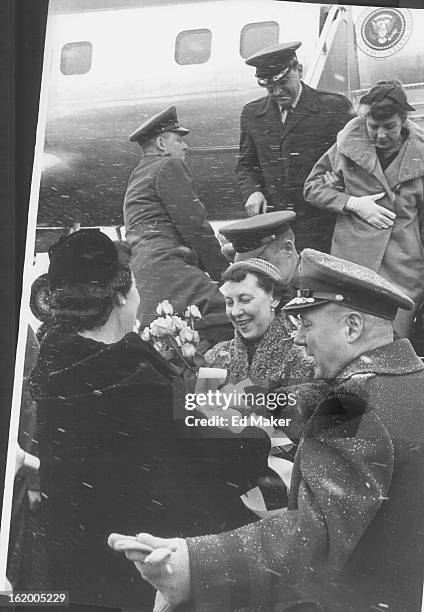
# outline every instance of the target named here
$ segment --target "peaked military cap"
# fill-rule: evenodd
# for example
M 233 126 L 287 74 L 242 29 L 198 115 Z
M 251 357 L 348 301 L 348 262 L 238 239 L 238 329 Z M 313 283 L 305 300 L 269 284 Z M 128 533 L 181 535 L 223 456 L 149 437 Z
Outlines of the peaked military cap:
M 408 103 L 406 94 L 402 87 L 399 85 L 391 83 L 380 83 L 369 90 L 367 94 L 360 98 L 360 104 L 368 104 L 370 105 L 375 102 L 382 102 L 386 97 L 394 101 L 407 111 L 413 111 L 416 109 Z
M 49 252 L 50 263 L 48 271 L 48 278 L 50 287 L 54 288 L 66 282 L 75 283 L 100 282 L 108 282 L 114 279 L 119 269 L 119 263 L 118 252 L 112 240 L 98 229 L 90 228 L 77 231 L 61 239 L 50 247 Z
M 283 310 L 290 311 L 299 311 L 332 302 L 386 319 L 393 320 L 397 313 L 398 308 L 409 310 L 414 309 L 414 302 L 400 290 L 392 284 L 370 269 L 348 261 L 310 249 L 304 249 L 301 254 L 299 281 L 299 287 L 296 298 L 287 303 Z
M 256 78 L 266 78 L 278 76 L 285 71 L 296 56 L 296 50 L 303 44 L 300 41 L 271 45 L 257 52 L 245 60 L 245 64 L 256 67 Z M 285 74 L 281 74 L 281 78 Z
M 148 119 L 143 123 L 128 137 L 131 142 L 137 142 L 155 137 L 164 132 L 170 131 L 185 135 L 189 133 L 189 130 L 181 126 L 178 121 L 176 108 L 173 104 Z
M 219 232 L 232 243 L 234 249 L 237 253 L 244 254 L 258 249 L 264 247 L 278 236 L 286 232 L 297 215 L 291 211 L 279 211 L 277 212 L 267 213 L 243 219 L 220 228 Z

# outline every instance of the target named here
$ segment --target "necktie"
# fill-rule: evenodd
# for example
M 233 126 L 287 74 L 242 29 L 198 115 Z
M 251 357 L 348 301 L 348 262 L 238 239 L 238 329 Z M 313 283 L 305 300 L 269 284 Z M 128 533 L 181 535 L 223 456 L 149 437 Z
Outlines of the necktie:
M 293 116 L 294 110 L 292 106 L 289 106 L 289 107 L 281 109 L 281 118 L 283 126 L 286 126 Z

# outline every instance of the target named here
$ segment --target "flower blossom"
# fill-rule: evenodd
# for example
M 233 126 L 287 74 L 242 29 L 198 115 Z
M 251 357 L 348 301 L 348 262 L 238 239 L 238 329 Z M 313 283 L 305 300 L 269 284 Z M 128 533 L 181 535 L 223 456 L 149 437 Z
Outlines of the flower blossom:
M 156 308 L 156 313 L 160 316 L 169 315 L 173 315 L 173 308 L 169 301 L 167 300 L 163 300 L 165 301 L 160 302 Z
M 186 327 L 187 327 L 187 323 L 180 318 L 180 317 L 176 315 L 172 315 L 171 317 L 173 324 L 173 331 L 179 331 Z
M 195 346 L 189 343 L 185 343 L 187 344 L 183 344 L 181 348 L 183 356 L 186 358 L 190 358 L 194 356 L 196 352 Z
M 169 318 L 158 318 L 150 323 L 150 331 L 154 336 L 159 337 L 165 336 L 172 333 L 172 321 L 169 316 Z
M 188 318 L 198 319 L 202 318 L 202 316 L 199 309 L 196 305 L 189 305 L 186 310 L 184 314 L 185 317 Z
M 140 335 L 141 339 L 147 342 L 150 340 L 151 336 L 151 332 L 149 328 L 147 327 L 145 327 L 141 333 Z
M 182 329 L 179 333 L 180 338 L 183 343 L 191 343 L 194 339 L 194 335 L 195 333 L 191 328 L 187 327 Z

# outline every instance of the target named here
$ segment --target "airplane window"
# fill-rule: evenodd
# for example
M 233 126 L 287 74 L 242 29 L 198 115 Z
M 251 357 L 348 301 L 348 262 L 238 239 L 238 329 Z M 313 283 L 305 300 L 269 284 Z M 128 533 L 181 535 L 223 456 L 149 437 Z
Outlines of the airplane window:
M 198 64 L 206 62 L 210 58 L 212 33 L 209 29 L 199 29 L 195 30 L 189 30 L 180 32 L 176 37 L 175 50 L 175 60 L 179 65 Z
M 240 36 L 240 53 L 243 58 L 247 58 L 258 51 L 270 45 L 278 43 L 279 39 L 279 23 L 272 21 L 268 21 L 266 22 L 251 23 L 243 26 Z
M 67 43 L 62 49 L 60 64 L 60 70 L 65 75 L 85 74 L 90 70 L 92 61 L 92 43 L 83 41 L 83 42 Z

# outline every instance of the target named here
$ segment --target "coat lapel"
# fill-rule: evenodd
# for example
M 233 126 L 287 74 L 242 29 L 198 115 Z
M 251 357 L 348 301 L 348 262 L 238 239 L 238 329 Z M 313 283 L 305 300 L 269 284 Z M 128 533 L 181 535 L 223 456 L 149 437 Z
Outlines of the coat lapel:
M 392 188 L 397 184 L 420 177 L 424 176 L 424 132 L 412 122 L 408 120 L 405 125 L 408 135 L 398 155 L 386 171 L 386 176 Z
M 376 152 L 375 147 L 371 142 L 367 134 L 365 119 L 362 117 L 357 117 L 347 124 L 347 125 L 339 134 L 337 138 L 338 146 L 340 153 L 347 157 L 363 168 L 370 174 L 376 177 L 381 184 L 385 192 L 393 205 L 395 196 L 380 165 Z
M 256 112 L 256 117 L 260 119 L 263 123 L 265 134 L 273 134 L 280 138 L 283 134 L 283 126 L 281 121 L 281 117 L 278 105 L 274 103 L 270 96 L 266 96 Z
M 318 104 L 317 97 L 314 90 L 302 83 L 302 93 L 298 104 L 292 117 L 286 121 L 283 132 L 285 137 L 296 128 L 296 126 L 312 113 L 318 113 Z

